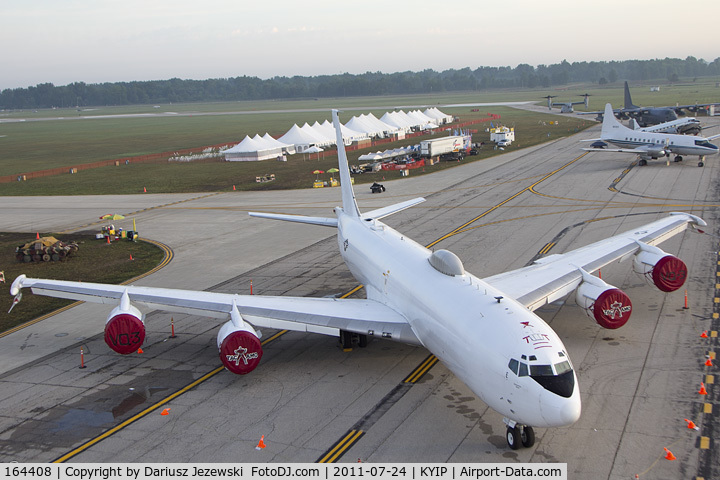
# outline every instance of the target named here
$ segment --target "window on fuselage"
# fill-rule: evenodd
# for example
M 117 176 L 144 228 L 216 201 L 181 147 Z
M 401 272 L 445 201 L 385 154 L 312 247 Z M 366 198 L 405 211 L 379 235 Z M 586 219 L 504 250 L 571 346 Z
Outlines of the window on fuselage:
M 530 376 L 553 376 L 554 374 L 551 365 L 530 365 Z
M 512 359 L 509 361 L 508 368 L 512 371 L 517 375 L 518 373 L 518 367 L 519 363 L 516 359 Z
M 569 362 L 568 361 L 565 361 L 555 364 L 555 370 L 557 375 L 560 375 L 572 369 Z

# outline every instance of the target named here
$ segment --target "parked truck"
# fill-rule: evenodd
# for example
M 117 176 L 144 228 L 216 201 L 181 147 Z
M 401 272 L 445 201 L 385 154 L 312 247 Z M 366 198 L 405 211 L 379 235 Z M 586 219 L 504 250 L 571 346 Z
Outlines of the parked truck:
M 421 157 L 427 157 L 425 158 L 435 157 L 452 152 L 457 152 L 464 147 L 464 136 L 450 136 L 429 140 L 420 141 L 420 153 Z

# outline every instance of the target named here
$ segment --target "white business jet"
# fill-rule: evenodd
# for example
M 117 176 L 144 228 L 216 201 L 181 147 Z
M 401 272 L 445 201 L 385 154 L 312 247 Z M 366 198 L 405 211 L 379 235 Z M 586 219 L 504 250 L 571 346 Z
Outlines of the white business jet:
M 638 155 L 640 166 L 647 165 L 647 160 L 668 157 L 672 154 L 676 154 L 675 161 L 682 161 L 682 155 L 697 155 L 699 159 L 698 166 L 703 167 L 706 155 L 718 155 L 718 146 L 709 142 L 719 136 L 703 137 L 666 133 L 657 133 L 650 131 L 634 130 L 624 126 L 614 117 L 611 104 L 606 104 L 603 120 L 600 139 L 592 139 L 584 141 L 595 141 L 599 140 L 613 144 L 621 148 L 613 149 L 586 148 L 582 150 L 597 151 L 631 153 Z
M 576 290 L 576 300 L 603 328 L 618 328 L 628 320 L 633 306 L 626 294 L 590 273 L 611 262 L 632 258 L 635 271 L 648 276 L 663 291 L 679 289 L 688 274 L 684 262 L 654 246 L 670 237 L 684 231 L 688 225 L 706 225 L 702 219 L 682 212 L 565 254 L 548 256 L 527 267 L 483 279 L 466 272 L 459 258 L 445 249 L 431 251 L 383 223 L 379 219 L 425 201 L 422 197 L 361 214 L 353 192 L 337 111 L 332 113 L 337 138 L 342 204 L 334 209 L 335 216 L 328 218 L 251 212 L 251 216 L 336 227 L 339 252 L 355 278 L 365 286 L 367 299 L 310 298 L 255 296 L 131 286 L 97 284 L 17 277 L 10 290 L 17 299 L 22 287 L 31 287 L 36 294 L 114 305 L 105 323 L 105 342 L 118 353 L 136 352 L 145 337 L 144 315 L 136 307 L 188 313 L 225 320 L 216 337 L 221 362 L 233 373 L 246 374 L 256 368 L 263 354 L 256 328 L 277 328 L 339 336 L 344 342 L 354 334 L 364 343 L 375 337 L 423 346 L 434 354 L 483 401 L 505 417 L 508 444 L 512 449 L 535 444 L 534 427 L 559 427 L 573 424 L 582 413 L 577 376 L 561 338 L 533 311 Z

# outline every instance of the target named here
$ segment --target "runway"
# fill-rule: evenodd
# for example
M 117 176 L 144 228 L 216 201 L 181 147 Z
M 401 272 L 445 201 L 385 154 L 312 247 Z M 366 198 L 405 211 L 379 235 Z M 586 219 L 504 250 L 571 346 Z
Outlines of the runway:
M 537 430 L 535 447 L 513 451 L 506 447 L 502 417 L 488 408 L 424 349 L 380 340 L 344 353 L 333 338 L 309 334 L 264 332 L 265 354 L 258 370 L 240 378 L 220 369 L 215 339 L 219 323 L 211 319 L 154 312 L 148 315 L 145 353 L 119 357 L 103 344 L 102 329 L 108 310 L 87 304 L 0 339 L 1 461 L 144 462 L 461 462 L 567 462 L 569 478 L 695 477 L 714 478 L 720 474 L 713 438 L 718 407 L 712 368 L 704 366 L 705 356 L 717 347 L 717 338 L 700 339 L 701 331 L 717 331 L 717 239 L 688 231 L 660 245 L 689 264 L 688 309 L 684 308 L 684 291 L 662 294 L 633 272 L 629 261 L 602 270 L 602 279 L 626 291 L 633 301 L 633 319 L 618 331 L 602 330 L 570 298 L 537 311 L 562 337 L 578 374 L 583 403 L 582 417 L 573 427 Z M 579 139 L 598 136 L 599 126 L 573 137 L 430 175 L 385 183 L 388 192 L 376 196 L 358 189 L 359 206 L 364 210 L 423 195 L 428 202 L 384 220 L 391 226 L 422 244 L 449 249 L 461 257 L 466 269 L 481 277 L 526 265 L 539 255 L 561 253 L 652 221 L 673 210 L 694 213 L 709 221 L 708 233 L 717 234 L 720 186 L 716 156 L 699 169 L 694 159 L 679 163 L 654 162 L 639 168 L 631 156 L 581 152 Z M 0 215 L 0 230 L 91 230 L 87 222 L 109 209 L 134 214 L 142 235 L 169 244 L 176 256 L 168 266 L 140 282 L 144 285 L 249 293 L 251 279 L 255 295 L 341 295 L 358 286 L 340 260 L 333 229 L 253 219 L 243 212 L 256 210 L 329 216 L 340 195 L 334 188 L 291 192 L 76 198 L 63 199 L 62 209 L 11 197 Z M 80 346 L 85 349 L 87 369 L 78 369 Z M 671 449 L 678 461 L 666 461 L 664 448 Z M 693 420 L 701 429 L 689 430 L 684 419 Z M 171 317 L 178 337 L 169 340 Z M 254 449 L 263 434 L 267 448 Z M 697 394 L 702 380 L 709 395 Z

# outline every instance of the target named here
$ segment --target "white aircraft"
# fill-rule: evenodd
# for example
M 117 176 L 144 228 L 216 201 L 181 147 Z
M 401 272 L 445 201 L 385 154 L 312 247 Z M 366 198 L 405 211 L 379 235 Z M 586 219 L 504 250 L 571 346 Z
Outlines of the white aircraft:
M 136 352 L 145 337 L 144 316 L 135 306 L 199 315 L 226 320 L 216 336 L 221 361 L 232 373 L 245 374 L 256 368 L 263 354 L 256 328 L 277 328 L 339 336 L 344 343 L 353 335 L 360 335 L 361 346 L 370 338 L 381 338 L 424 346 L 488 405 L 506 417 L 508 445 L 514 449 L 535 444 L 534 427 L 559 427 L 573 424 L 580 417 L 581 401 L 576 374 L 566 348 L 556 333 L 533 311 L 576 290 L 576 300 L 603 328 L 617 328 L 626 323 L 633 307 L 626 294 L 590 273 L 612 262 L 632 258 L 635 271 L 648 276 L 662 291 L 673 291 L 683 284 L 688 273 L 684 262 L 654 246 L 685 230 L 687 226 L 706 225 L 702 218 L 680 212 L 630 231 L 561 255 L 550 255 L 527 267 L 482 279 L 465 271 L 459 257 L 444 249 L 431 251 L 383 223 L 379 219 L 425 201 L 422 197 L 361 214 L 352 189 L 337 111 L 333 111 L 333 122 L 336 130 L 341 184 L 342 206 L 334 207 L 335 218 L 259 213 L 252 216 L 335 227 L 340 254 L 355 278 L 365 286 L 367 299 L 308 298 L 259 296 L 25 278 L 23 274 L 12 283 L 11 292 L 17 299 L 23 287 L 32 287 L 32 293 L 114 305 L 105 323 L 105 342 L 118 353 Z
M 658 133 L 665 133 L 689 135 L 696 135 L 703 131 L 699 120 L 694 117 L 685 117 L 683 118 L 641 128 L 636 119 L 630 119 L 629 127 L 634 131 L 638 131 Z
M 634 130 L 624 126 L 614 117 L 611 104 L 606 104 L 603 120 L 600 139 L 593 139 L 584 141 L 601 141 L 611 143 L 620 147 L 616 149 L 602 149 L 602 151 L 610 152 L 633 153 L 638 155 L 640 166 L 646 165 L 648 159 L 657 159 L 661 157 L 669 157 L 671 153 L 676 155 L 675 161 L 682 161 L 682 155 L 698 155 L 699 159 L 698 166 L 703 167 L 705 156 L 718 154 L 718 147 L 709 141 L 720 136 L 720 134 L 708 138 L 703 137 L 664 133 L 657 133 L 649 131 Z M 594 148 L 586 148 L 582 150 L 593 151 L 599 150 Z

